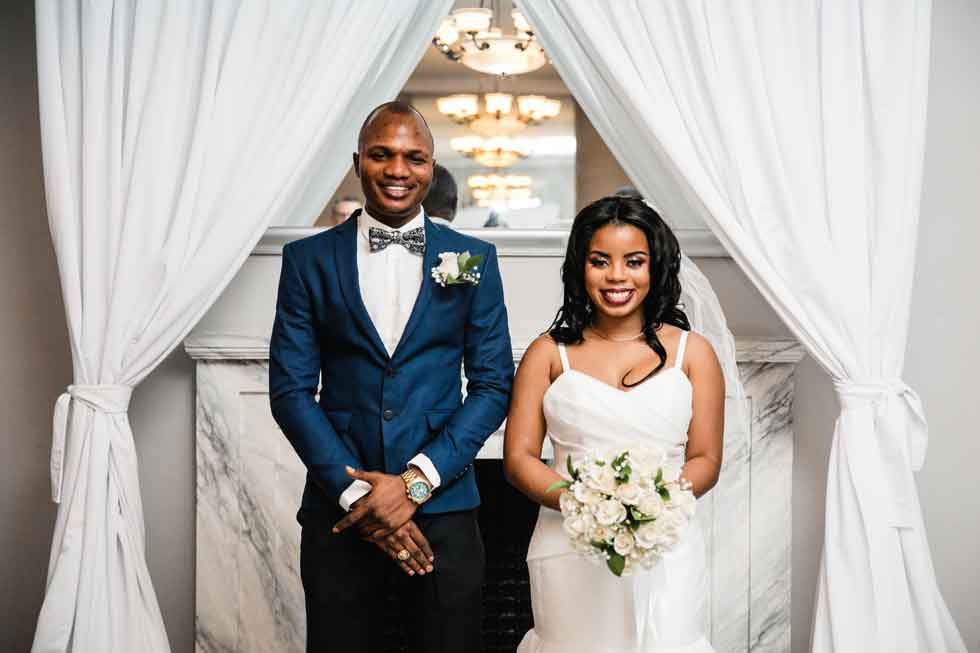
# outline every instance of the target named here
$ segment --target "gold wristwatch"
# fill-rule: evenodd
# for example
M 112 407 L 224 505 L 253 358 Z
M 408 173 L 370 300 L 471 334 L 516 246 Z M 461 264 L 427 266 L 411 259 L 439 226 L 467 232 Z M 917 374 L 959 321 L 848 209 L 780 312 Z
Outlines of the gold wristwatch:
M 409 467 L 401 476 L 406 486 L 406 492 L 409 499 L 417 505 L 421 505 L 431 497 L 432 491 L 432 485 L 413 467 Z

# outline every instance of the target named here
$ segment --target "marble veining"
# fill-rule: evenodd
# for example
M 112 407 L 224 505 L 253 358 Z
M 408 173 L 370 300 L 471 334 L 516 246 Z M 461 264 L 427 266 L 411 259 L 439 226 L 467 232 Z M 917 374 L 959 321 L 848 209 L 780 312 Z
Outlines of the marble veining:
M 305 612 L 299 569 L 299 527 L 295 519 L 305 479 L 305 469 L 272 419 L 267 397 L 268 343 L 260 339 L 212 334 L 187 340 L 186 349 L 197 361 L 197 575 L 195 647 L 199 653 L 239 653 L 304 650 Z M 747 397 L 727 399 L 724 462 L 718 485 L 699 502 L 698 517 L 706 534 L 711 581 L 708 619 L 708 634 L 717 651 L 789 651 L 791 606 L 791 502 L 793 441 L 792 426 L 793 370 L 803 351 L 792 340 L 737 340 L 739 367 Z M 480 455 L 500 458 L 501 433 L 496 433 Z M 524 350 L 515 349 L 518 361 Z

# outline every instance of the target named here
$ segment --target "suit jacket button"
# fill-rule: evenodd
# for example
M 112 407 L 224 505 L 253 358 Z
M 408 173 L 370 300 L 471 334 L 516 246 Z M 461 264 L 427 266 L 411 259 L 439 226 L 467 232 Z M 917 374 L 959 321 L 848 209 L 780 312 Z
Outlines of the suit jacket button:
M 390 410 L 385 410 L 383 414 L 383 419 L 386 421 L 391 421 L 394 417 L 394 413 L 393 411 L 389 409 Z

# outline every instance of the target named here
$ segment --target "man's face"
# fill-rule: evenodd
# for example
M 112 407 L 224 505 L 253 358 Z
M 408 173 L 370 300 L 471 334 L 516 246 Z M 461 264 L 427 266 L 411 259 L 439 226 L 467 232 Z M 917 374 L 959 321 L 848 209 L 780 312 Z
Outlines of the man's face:
M 416 215 L 432 181 L 434 161 L 430 134 L 422 121 L 412 114 L 399 114 L 387 112 L 376 116 L 361 135 L 360 151 L 354 155 L 354 168 L 360 179 L 365 199 L 365 209 L 370 215 L 393 226 L 399 226 Z

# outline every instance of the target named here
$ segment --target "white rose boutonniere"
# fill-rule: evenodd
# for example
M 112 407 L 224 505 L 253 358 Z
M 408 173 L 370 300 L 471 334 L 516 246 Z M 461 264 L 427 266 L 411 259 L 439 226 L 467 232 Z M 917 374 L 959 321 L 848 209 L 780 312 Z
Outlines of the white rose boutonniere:
M 477 269 L 484 257 L 480 255 L 471 255 L 467 250 L 461 253 L 451 252 L 443 252 L 439 254 L 440 264 L 431 270 L 432 278 L 441 286 L 468 284 L 478 285 L 481 276 Z

